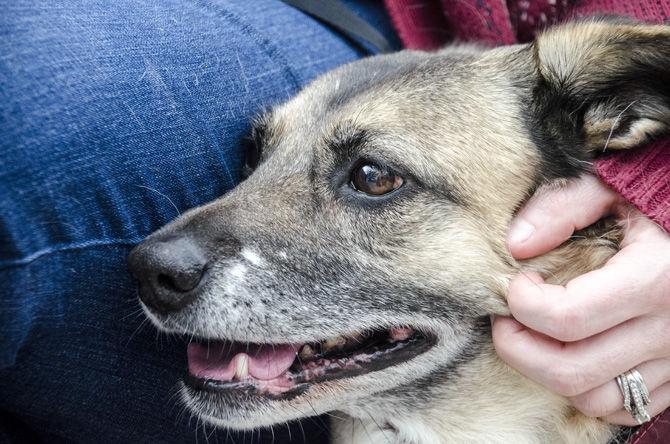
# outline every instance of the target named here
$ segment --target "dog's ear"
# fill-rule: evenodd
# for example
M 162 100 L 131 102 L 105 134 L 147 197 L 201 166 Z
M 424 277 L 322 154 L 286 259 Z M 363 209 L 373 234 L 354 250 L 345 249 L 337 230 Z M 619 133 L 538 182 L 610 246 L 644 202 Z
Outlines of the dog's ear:
M 569 150 L 578 158 L 585 160 L 606 149 L 626 149 L 639 145 L 670 128 L 670 26 L 647 25 L 622 19 L 601 18 L 575 22 L 553 28 L 540 35 L 530 46 L 537 80 L 532 99 L 532 112 L 542 139 L 560 150 Z

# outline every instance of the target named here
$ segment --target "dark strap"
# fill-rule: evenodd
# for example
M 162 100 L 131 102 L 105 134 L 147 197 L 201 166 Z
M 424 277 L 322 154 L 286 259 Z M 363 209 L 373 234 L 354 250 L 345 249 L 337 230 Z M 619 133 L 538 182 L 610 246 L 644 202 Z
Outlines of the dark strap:
M 300 10 L 309 15 L 322 21 L 348 36 L 350 38 L 358 42 L 364 42 L 381 53 L 386 53 L 393 52 L 394 48 L 384 35 L 337 0 L 282 0 L 286 3 Z

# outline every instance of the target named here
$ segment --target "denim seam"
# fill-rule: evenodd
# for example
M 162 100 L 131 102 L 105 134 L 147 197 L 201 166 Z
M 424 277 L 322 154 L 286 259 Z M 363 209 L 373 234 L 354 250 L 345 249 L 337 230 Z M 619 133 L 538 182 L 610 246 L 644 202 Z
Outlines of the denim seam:
M 77 243 L 56 245 L 48 248 L 42 249 L 22 258 L 4 261 L 0 261 L 0 270 L 27 265 L 36 260 L 49 255 L 66 251 L 74 251 L 101 246 L 118 246 L 125 245 L 129 246 L 138 244 L 143 239 L 139 238 L 137 240 L 123 239 L 116 239 L 102 240 L 98 239 Z
M 270 59 L 278 63 L 283 67 L 282 71 L 284 78 L 292 83 L 297 91 L 301 85 L 297 76 L 290 67 L 285 56 L 281 53 L 280 49 L 275 46 L 256 29 L 237 15 L 232 12 L 225 10 L 214 4 L 208 1 L 193 0 L 193 4 L 199 4 L 207 8 L 231 22 L 239 26 L 240 31 L 252 39 L 266 54 Z

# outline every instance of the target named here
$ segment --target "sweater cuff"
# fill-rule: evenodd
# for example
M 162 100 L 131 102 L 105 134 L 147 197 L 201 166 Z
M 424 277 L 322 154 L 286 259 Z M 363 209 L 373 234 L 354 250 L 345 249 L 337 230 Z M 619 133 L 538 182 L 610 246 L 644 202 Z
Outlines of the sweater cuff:
M 603 181 L 623 196 L 643 213 L 662 226 L 666 232 L 670 232 L 670 139 L 663 139 L 654 142 L 642 148 L 623 152 L 619 152 L 595 162 L 595 171 Z

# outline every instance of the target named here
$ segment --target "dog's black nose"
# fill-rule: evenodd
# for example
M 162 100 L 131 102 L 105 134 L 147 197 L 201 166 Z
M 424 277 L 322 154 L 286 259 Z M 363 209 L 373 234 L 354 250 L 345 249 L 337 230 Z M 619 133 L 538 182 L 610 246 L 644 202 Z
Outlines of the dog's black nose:
M 192 239 L 188 237 L 173 237 L 165 239 L 150 239 L 139 245 L 130 253 L 128 261 L 130 271 L 140 282 L 139 298 L 149 307 L 161 313 L 167 313 L 181 309 L 192 301 L 203 279 L 207 265 L 207 259 L 201 247 Z

